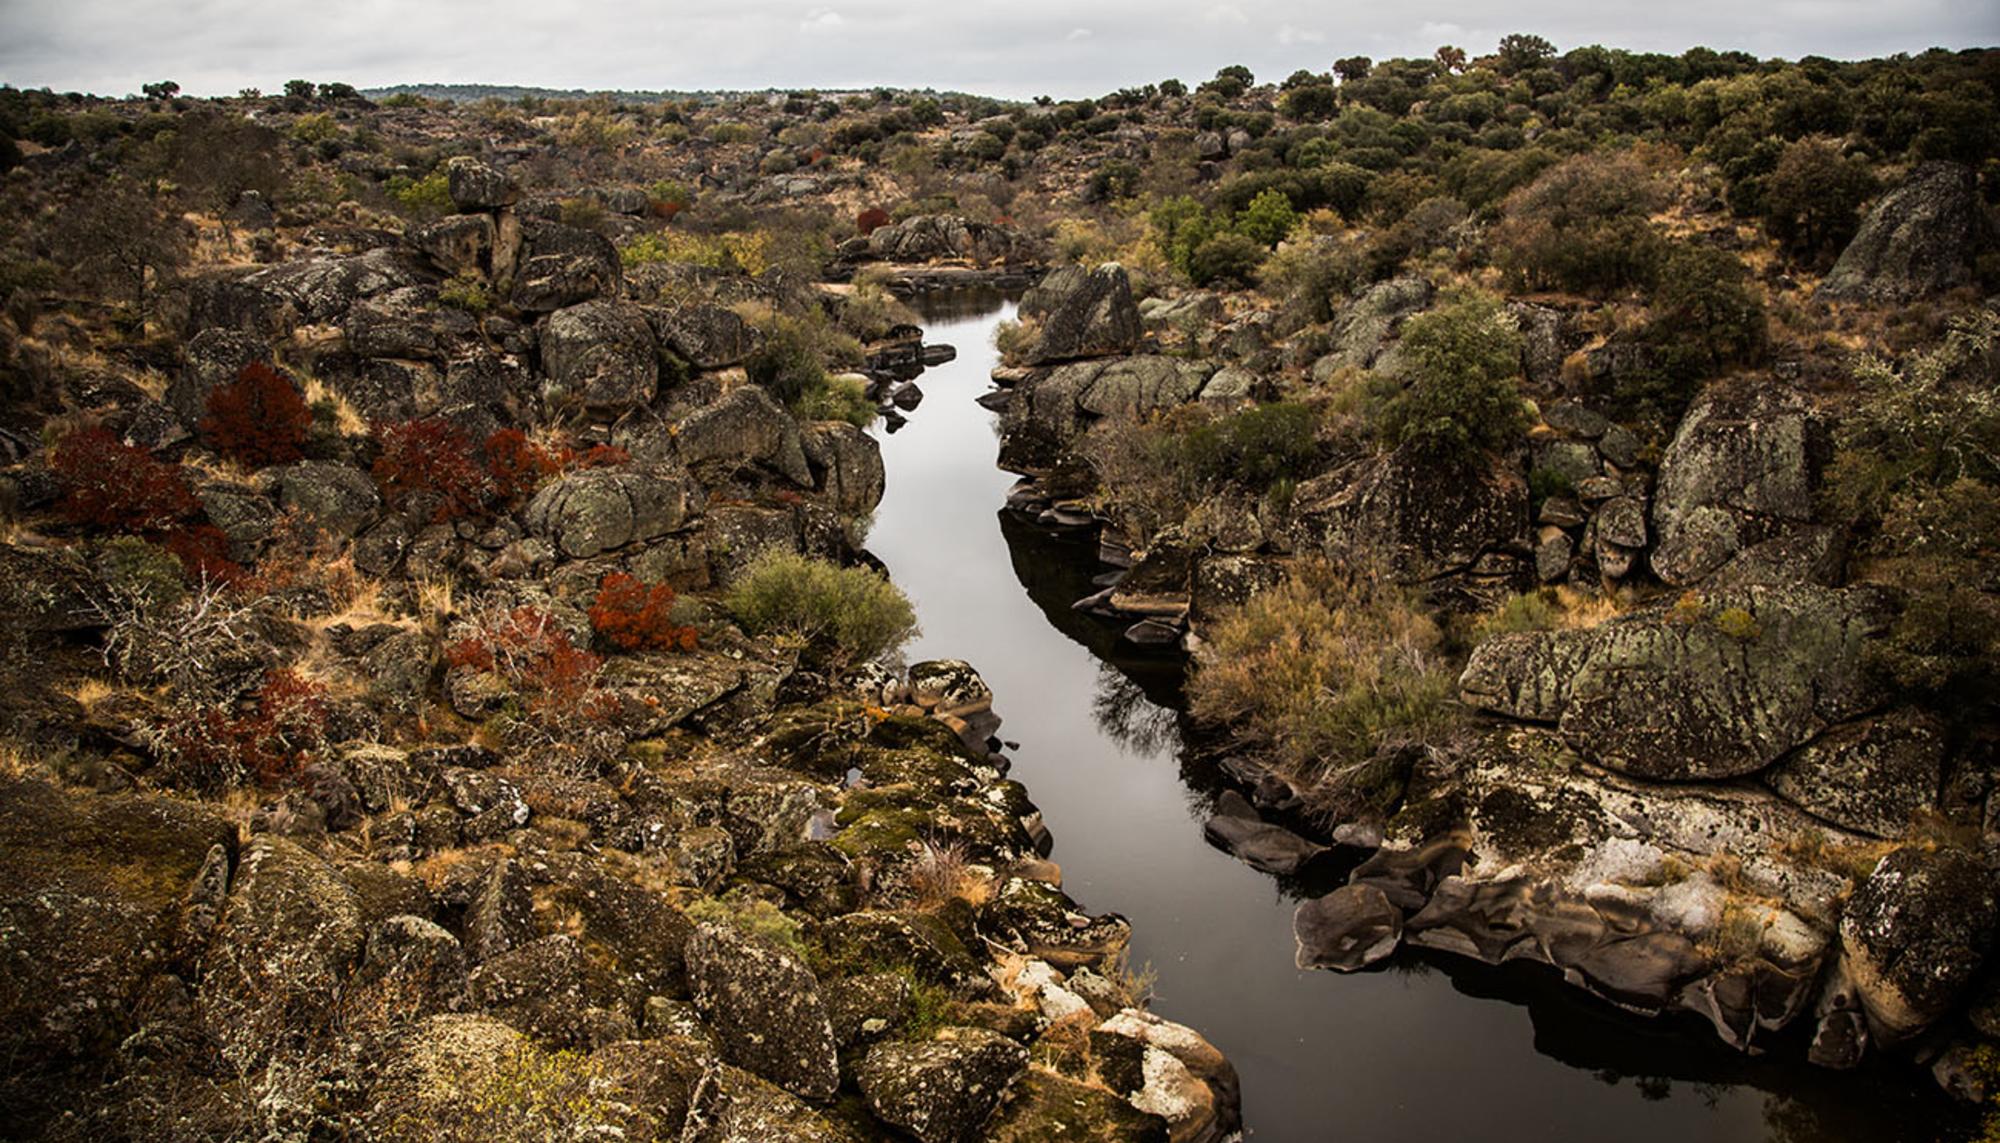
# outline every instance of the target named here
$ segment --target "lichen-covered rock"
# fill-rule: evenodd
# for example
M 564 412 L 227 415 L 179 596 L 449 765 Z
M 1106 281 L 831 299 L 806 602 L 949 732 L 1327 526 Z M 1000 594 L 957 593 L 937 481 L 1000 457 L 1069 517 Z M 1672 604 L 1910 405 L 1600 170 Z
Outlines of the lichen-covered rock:
M 412 228 L 406 232 L 405 242 L 445 275 L 484 276 L 492 271 L 497 232 L 493 219 L 483 214 L 451 216 Z
M 1974 281 L 1975 258 L 1989 239 L 1986 211 L 1978 196 L 1974 170 L 1950 161 L 1919 164 L 1902 185 L 1877 202 L 1818 290 L 1817 297 L 1853 302 L 1894 303 L 1942 292 Z
M 797 421 L 760 386 L 743 384 L 683 418 L 674 429 L 675 454 L 708 485 L 727 480 L 748 465 L 760 465 L 804 488 L 814 484 Z
M 514 272 L 513 305 L 529 313 L 548 313 L 597 298 L 617 297 L 623 281 L 618 252 L 609 239 L 595 232 L 548 221 L 531 219 L 522 221 L 520 255 Z
M 381 506 L 380 496 L 373 481 L 359 469 L 335 462 L 307 460 L 274 472 L 278 504 L 283 509 L 296 509 L 331 534 L 344 537 L 353 536 L 375 517 Z
M 496 210 L 513 204 L 519 199 L 519 187 L 503 172 L 468 155 L 452 158 L 446 165 L 448 195 L 456 208 L 462 212 Z
M 1116 1094 L 1053 1073 L 1031 1068 L 1018 1078 L 999 1107 L 986 1121 L 983 1138 L 993 1143 L 1044 1143 L 1050 1139 L 1078 1143 L 1169 1143 L 1168 1125 L 1162 1117 L 1138 1109 Z
M 626 302 L 598 299 L 560 309 L 546 319 L 541 335 L 542 361 L 549 378 L 549 394 L 555 403 L 615 416 L 647 406 L 654 398 L 658 385 L 657 346 L 652 328 L 638 306 Z
M 794 955 L 749 937 L 728 926 L 699 925 L 686 945 L 687 969 L 695 1004 L 711 1027 L 725 1058 L 809 1100 L 831 1099 L 839 1083 L 839 1067 L 833 1030 L 811 971 Z
M 1434 292 L 1431 282 L 1421 277 L 1402 277 L 1373 285 L 1335 314 L 1333 334 L 1335 349 L 1314 362 L 1310 372 L 1317 383 L 1326 384 L 1342 369 L 1367 369 L 1378 363 L 1403 320 L 1429 304 Z
M 1710 597 L 1705 617 L 1688 623 L 1664 608 L 1615 618 L 1590 631 L 1591 649 L 1570 681 L 1560 723 L 1564 738 L 1591 760 L 1622 773 L 1665 780 L 1713 779 L 1756 773 L 1833 724 L 1854 717 L 1874 705 L 1879 693 L 1864 664 L 1863 643 L 1884 631 L 1885 617 L 1874 593 L 1799 587 L 1743 589 Z
M 213 925 L 229 863 L 222 856 L 206 892 L 200 892 L 213 853 L 219 857 L 234 840 L 234 826 L 201 807 L 169 798 L 130 796 L 76 797 L 41 782 L 0 780 L 0 959 L 0 1048 L 17 1058 L 73 1054 L 108 1048 L 131 1029 L 131 1013 L 146 980 L 177 956 L 199 951 L 186 942 L 202 938 Z
M 1078 396 L 1077 406 L 1088 415 L 1131 421 L 1141 420 L 1154 411 L 1176 407 L 1196 399 L 1214 372 L 1214 363 L 1148 355 L 1113 360 L 1102 367 Z
M 1078 266 L 1066 266 L 1051 273 L 1021 298 L 1018 317 L 1032 332 L 1032 342 L 1015 355 L 1021 363 L 1034 365 L 1131 353 L 1138 343 L 1142 328 L 1126 271 L 1113 262 L 1088 271 Z
M 921 1043 L 884 1043 L 870 1050 L 854 1071 L 869 1109 L 881 1120 L 909 1132 L 924 1143 L 965 1143 L 981 1137 L 981 1128 L 1010 1085 L 1027 1067 L 1027 1050 L 1011 1039 L 984 1028 L 944 1028 L 933 1041 Z
M 363 986 L 375 985 L 393 993 L 399 1008 L 411 1015 L 427 1015 L 459 1009 L 468 995 L 466 958 L 460 942 L 451 933 L 425 918 L 406 914 L 387 918 L 370 933 L 356 981 Z
M 1570 684 L 1590 652 L 1592 638 L 1585 632 L 1515 632 L 1489 638 L 1476 646 L 1458 682 L 1462 701 L 1471 706 L 1524 721 L 1556 723 L 1567 703 Z
M 1823 429 L 1801 395 L 1761 379 L 1710 390 L 1689 409 L 1661 463 L 1652 511 L 1652 526 L 1657 541 L 1650 557 L 1654 573 L 1672 585 L 1694 584 L 1716 571 L 1742 550 L 1790 532 L 1812 521 L 1817 477 L 1824 447 Z
M 338 999 L 342 981 L 363 951 L 367 937 L 357 896 L 326 862 L 287 840 L 262 835 L 249 845 L 238 865 L 203 974 L 199 1000 L 211 1026 L 222 1035 L 247 1038 L 244 1047 L 262 1052 L 272 1045 L 254 1040 L 275 1035 L 274 1021 L 289 1021 L 329 1012 Z
M 1976 855 L 1954 848 L 1905 847 L 1886 855 L 1850 899 L 1840 921 L 1840 973 L 1857 994 L 1873 1041 L 1886 1046 L 1908 1041 L 1943 1017 L 1973 979 L 1993 943 L 1995 922 L 2000 916 L 1993 877 Z
M 1529 549 L 1528 486 L 1518 472 L 1476 461 L 1444 462 L 1408 445 L 1386 456 L 1349 465 L 1300 485 L 1293 504 L 1300 547 L 1317 548 L 1337 564 L 1377 557 L 1403 582 L 1428 585 L 1448 578 L 1468 587 L 1488 581 L 1497 586 L 1515 584 L 1525 576 Z
M 660 538 L 684 526 L 694 508 L 695 489 L 686 474 L 666 465 L 646 471 L 583 470 L 544 486 L 531 500 L 523 516 L 530 532 L 551 544 L 566 558 L 587 559 L 619 548 Z
M 1550 731 L 1511 727 L 1483 734 L 1416 768 L 1404 804 L 1387 825 L 1384 847 L 1355 871 L 1353 883 L 1374 886 L 1405 913 L 1403 941 L 1495 963 L 1524 958 L 1554 964 L 1578 985 L 1637 1012 L 1689 1009 L 1708 1019 L 1727 1043 L 1747 1047 L 1806 1013 L 1816 992 L 1848 880 L 1796 846 L 1797 838 L 1813 834 L 1834 848 L 1859 841 L 1827 827 L 1774 795 L 1751 787 L 1700 785 L 1675 788 L 1627 780 L 1584 765 Z M 1726 880 L 1710 874 L 1717 853 L 1729 854 Z
M 846 422 L 821 422 L 805 427 L 801 435 L 802 448 L 813 475 L 814 489 L 830 494 L 837 511 L 855 514 L 872 512 L 879 503 L 885 490 L 886 480 L 879 442 L 867 433 Z
M 1166 1119 L 1173 1143 L 1197 1143 L 1228 1138 L 1241 1127 L 1240 1084 L 1234 1067 L 1209 1041 L 1193 1029 L 1142 1010 L 1127 1008 L 1112 1015 L 1096 1027 L 1089 1038 L 1094 1052 L 1107 1062 L 1100 1066 L 1111 1086 L 1127 1095 L 1135 1109 Z
M 990 709 L 993 693 L 974 667 L 962 660 L 928 660 L 911 665 L 906 675 L 911 701 L 935 714 L 964 716 Z
M 964 259 L 980 265 L 1006 260 L 1014 253 L 1015 237 L 1004 228 L 950 215 L 920 215 L 876 229 L 868 236 L 867 250 L 870 257 L 882 261 L 909 263 L 948 259 Z
M 761 335 L 734 310 L 701 302 L 673 306 L 646 307 L 644 312 L 660 347 L 700 370 L 724 369 L 742 364 L 758 347 Z
M 1935 809 L 1942 784 L 1946 749 L 1945 729 L 1934 718 L 1917 710 L 1906 708 L 1836 727 L 1778 762 L 1766 778 L 1773 789 L 1816 815 L 1840 826 L 1884 838 L 1901 838 L 1923 812 Z

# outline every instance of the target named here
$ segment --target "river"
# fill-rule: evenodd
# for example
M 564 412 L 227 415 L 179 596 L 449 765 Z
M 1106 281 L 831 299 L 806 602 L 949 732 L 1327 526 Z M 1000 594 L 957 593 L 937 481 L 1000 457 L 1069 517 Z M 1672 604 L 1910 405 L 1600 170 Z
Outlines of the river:
M 1179 663 L 1118 654 L 1114 628 L 1070 611 L 1070 602 L 1093 591 L 1095 541 L 1052 535 L 1000 511 L 1013 477 L 996 469 L 997 417 L 973 402 L 990 387 L 993 330 L 1014 308 L 996 295 L 933 299 L 926 341 L 956 346 L 958 358 L 919 377 L 926 398 L 898 433 L 880 431 L 888 487 L 868 543 L 914 602 L 923 628 L 908 657 L 968 659 L 993 688 L 1016 776 L 1043 810 L 1069 893 L 1091 910 L 1120 912 L 1134 925 L 1133 960 L 1157 971 L 1155 1011 L 1199 1029 L 1232 1059 L 1241 1076 L 1246 1130 L 1258 1142 L 1361 1139 L 1379 1143 L 1460 1140 L 1596 1141 L 1926 1143 L 1969 1135 L 1964 1124 L 1917 1069 L 1891 1063 L 1839 1075 L 1805 1065 L 1803 1041 L 1784 1040 L 1769 1057 L 1748 1058 L 1722 1046 L 1696 1018 L 1637 1018 L 1568 988 L 1541 965 L 1488 966 L 1405 948 L 1376 970 L 1346 976 L 1295 969 L 1291 919 L 1300 894 L 1325 892 L 1345 879 L 1337 858 L 1285 885 L 1206 845 L 1200 829 L 1217 781 L 1184 757 Z

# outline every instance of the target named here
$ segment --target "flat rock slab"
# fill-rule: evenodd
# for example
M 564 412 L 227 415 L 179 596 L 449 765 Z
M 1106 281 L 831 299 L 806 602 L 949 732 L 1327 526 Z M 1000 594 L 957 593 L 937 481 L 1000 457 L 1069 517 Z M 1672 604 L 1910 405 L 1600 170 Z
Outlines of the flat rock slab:
M 1344 972 L 1357 970 L 1379 961 L 1394 951 L 1402 937 L 1403 915 L 1381 890 L 1371 885 L 1351 884 L 1323 897 L 1302 904 L 1294 915 L 1294 931 L 1297 942 L 1296 964 L 1301 969 L 1326 968 Z

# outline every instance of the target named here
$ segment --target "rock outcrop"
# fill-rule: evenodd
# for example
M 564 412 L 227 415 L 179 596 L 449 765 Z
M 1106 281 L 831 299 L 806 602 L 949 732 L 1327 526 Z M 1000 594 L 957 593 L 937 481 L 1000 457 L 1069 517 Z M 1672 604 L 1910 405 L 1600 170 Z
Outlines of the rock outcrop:
M 1927 162 L 1917 167 L 1902 185 L 1883 197 L 1873 208 L 1820 287 L 1816 296 L 1848 302 L 1899 303 L 1938 293 L 1973 282 L 1976 255 L 1989 243 L 1988 223 L 1973 169 L 1953 162 Z
M 1022 364 L 1037 365 L 1131 353 L 1137 347 L 1142 327 L 1127 273 L 1117 264 L 1106 264 L 1088 271 L 1078 266 L 1066 266 L 1050 273 L 1023 296 L 1017 313 L 1026 343 L 1011 355 Z

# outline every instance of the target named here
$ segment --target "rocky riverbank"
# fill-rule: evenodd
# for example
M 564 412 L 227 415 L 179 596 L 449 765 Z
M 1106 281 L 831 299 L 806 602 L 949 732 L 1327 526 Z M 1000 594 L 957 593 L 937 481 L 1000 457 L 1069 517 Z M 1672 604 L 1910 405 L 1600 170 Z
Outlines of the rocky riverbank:
M 1499 962 L 1537 960 L 1605 1000 L 1636 1012 L 1695 1011 L 1728 1043 L 1754 1053 L 1797 1024 L 1811 1026 L 1811 1061 L 1843 1069 L 1885 1050 L 1930 1067 L 1947 1090 L 1976 1097 L 1985 1089 L 1992 985 L 1984 967 L 1996 927 L 1989 732 L 1893 680 L 1882 664 L 1909 624 L 1910 595 L 1849 553 L 1850 532 L 1827 512 L 1826 473 L 1845 407 L 1802 378 L 1798 362 L 1709 383 L 1655 446 L 1605 412 L 1618 371 L 1643 367 L 1577 331 L 1578 314 L 1528 300 L 1509 303 L 1506 324 L 1523 332 L 1518 365 L 1537 400 L 1524 436 L 1490 453 L 1446 459 L 1419 447 L 1326 446 L 1273 497 L 1213 485 L 1188 495 L 1159 464 L 1165 441 L 1348 377 L 1396 374 L 1410 320 L 1444 303 L 1425 279 L 1395 279 L 1358 290 L 1316 328 L 1237 295 L 1191 294 L 1135 301 L 1123 268 L 1060 270 L 1027 296 L 988 403 L 1003 411 L 1002 465 L 1024 475 L 1011 506 L 1048 525 L 1101 528 L 1106 587 L 1076 605 L 1123 626 L 1128 645 L 1189 649 L 1197 676 L 1217 661 L 1205 635 L 1307 563 L 1354 569 L 1420 595 L 1441 617 L 1423 654 L 1449 655 L 1436 632 L 1458 641 L 1456 729 L 1416 742 L 1377 741 L 1357 758 L 1290 763 L 1238 747 L 1222 763 L 1242 791 L 1224 795 L 1206 829 L 1209 839 L 1265 872 L 1291 875 L 1336 844 L 1369 852 L 1345 887 L 1298 909 L 1299 966 L 1359 970 L 1406 944 Z M 1865 279 L 1900 297 L 1927 290 L 1883 251 L 1882 233 L 1958 227 L 1972 210 L 1949 173 L 1927 168 L 1877 206 L 1827 288 Z M 1311 638 L 1265 620 L 1263 639 Z M 1164 489 L 1180 506 L 1163 514 L 1146 489 Z
M 1199 1034 L 1147 1014 L 1120 917 L 1087 915 L 1064 892 L 1037 809 L 998 751 L 990 691 L 967 663 L 845 663 L 799 628 L 752 634 L 729 600 L 769 555 L 860 561 L 855 524 L 882 497 L 876 441 L 846 421 L 801 419 L 747 379 L 764 336 L 723 306 L 634 302 L 617 253 L 596 236 L 519 210 L 508 178 L 476 162 L 450 169 L 456 214 L 386 244 L 202 278 L 186 306 L 186 360 L 161 394 L 114 390 L 92 413 L 97 464 L 114 468 L 101 515 L 78 514 L 94 474 L 59 447 L 5 470 L 15 528 L 0 549 L 10 735 L 0 793 L 0 1016 L 12 1060 L 0 1097 L 22 1136 L 57 1139 L 594 1134 L 634 1139 L 1226 1139 L 1240 1123 L 1233 1069 Z M 218 412 L 254 382 L 266 429 L 277 434 L 298 373 L 325 387 L 326 420 L 280 464 L 218 453 Z M 887 405 L 942 351 L 902 328 L 872 348 L 859 380 Z M 479 316 L 439 303 L 448 282 L 471 280 L 501 302 Z M 168 518 L 106 527 L 155 489 Z M 213 541 L 184 581 L 177 535 Z

